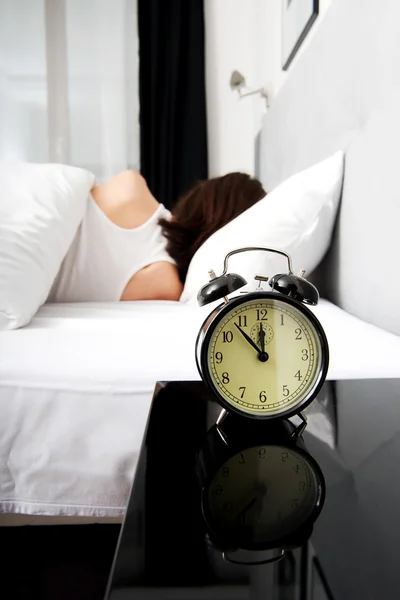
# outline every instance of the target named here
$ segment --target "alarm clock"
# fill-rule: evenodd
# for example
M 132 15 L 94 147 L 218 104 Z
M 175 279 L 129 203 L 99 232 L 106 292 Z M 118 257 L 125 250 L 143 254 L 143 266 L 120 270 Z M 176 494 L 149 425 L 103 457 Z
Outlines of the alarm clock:
M 329 349 L 325 333 L 318 319 L 306 305 L 316 305 L 320 296 L 316 287 L 304 278 L 304 270 L 297 276 L 293 274 L 291 257 L 284 251 L 266 247 L 246 247 L 231 251 L 225 256 L 223 273 L 218 277 L 210 270 L 211 280 L 198 292 L 198 302 L 202 306 L 220 299 L 224 300 L 203 322 L 196 340 L 196 362 L 201 377 L 214 394 L 217 400 L 225 410 L 237 412 L 247 417 L 264 420 L 286 417 L 300 413 L 316 396 L 325 380 L 329 362 Z M 238 290 L 248 283 L 239 274 L 227 272 L 229 258 L 234 254 L 255 250 L 280 254 L 287 259 L 288 272 L 275 275 L 271 279 L 259 275 L 254 278 L 260 283 L 267 281 L 271 289 L 267 291 L 262 288 L 228 298 L 229 294 Z
M 233 423 L 231 414 L 224 422 L 224 430 L 218 425 L 214 425 L 207 434 L 203 445 L 198 455 L 196 470 L 201 491 L 201 506 L 209 543 L 220 551 L 225 560 L 242 564 L 262 564 L 281 559 L 287 550 L 301 546 L 311 535 L 314 524 L 324 505 L 326 487 L 323 474 L 317 462 L 306 449 L 303 438 L 298 434 L 294 425 L 287 420 L 261 425 L 253 421 L 246 420 L 250 426 L 245 423 Z

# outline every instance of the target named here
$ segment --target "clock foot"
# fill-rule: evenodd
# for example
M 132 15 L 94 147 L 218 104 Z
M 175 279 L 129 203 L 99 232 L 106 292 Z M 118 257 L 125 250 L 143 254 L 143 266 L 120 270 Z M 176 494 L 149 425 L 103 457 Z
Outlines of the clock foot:
M 226 409 L 222 409 L 216 421 L 216 424 L 217 426 L 220 425 L 225 418 L 227 416 L 228 412 Z
M 290 436 L 294 438 L 301 437 L 305 430 L 307 425 L 307 419 L 302 413 L 298 413 L 298 417 L 300 418 L 301 422 L 294 430 Z
M 216 429 L 221 438 L 225 445 L 228 445 L 228 440 L 225 433 L 222 430 L 220 426 L 223 421 L 228 414 L 228 412 L 226 409 L 222 409 L 216 421 Z
M 217 431 L 222 440 L 225 445 L 229 445 L 228 439 L 226 435 L 221 428 L 217 425 L 216 427 L 216 431 Z

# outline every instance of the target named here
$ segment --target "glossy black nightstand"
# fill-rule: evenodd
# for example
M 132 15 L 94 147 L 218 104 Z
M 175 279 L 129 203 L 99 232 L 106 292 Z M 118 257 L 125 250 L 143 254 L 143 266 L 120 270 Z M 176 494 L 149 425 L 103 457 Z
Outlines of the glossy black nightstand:
M 220 409 L 202 382 L 176 382 L 157 384 L 127 511 L 108 584 L 107 600 L 144 599 L 181 599 L 212 600 L 216 598 L 286 600 L 391 600 L 400 596 L 397 554 L 400 496 L 400 381 L 396 380 L 327 381 L 318 398 L 309 408 L 307 426 L 290 458 L 290 424 L 269 429 L 250 429 L 243 418 L 229 415 L 218 433 L 215 425 Z M 279 478 L 272 479 L 274 471 L 266 471 L 265 482 L 251 484 L 249 496 L 245 494 L 249 470 L 235 472 L 235 485 L 240 493 L 216 504 L 214 512 L 205 508 L 205 488 L 210 490 L 206 500 L 231 491 L 233 485 L 220 492 L 222 478 L 233 465 L 224 459 L 248 460 L 253 454 L 240 453 L 241 437 L 246 448 L 252 446 L 259 465 L 264 458 L 277 461 L 275 469 L 285 464 L 289 469 L 278 471 Z M 277 494 L 273 491 L 281 486 L 282 495 L 289 491 L 280 501 L 293 517 L 284 517 L 280 543 L 275 516 L 272 529 L 255 537 L 259 522 L 277 514 Z M 301 470 L 303 451 L 309 457 L 323 483 L 313 487 L 305 474 L 298 480 L 289 475 L 290 469 Z M 304 527 L 297 526 L 290 507 L 306 502 L 317 507 L 312 514 L 304 507 Z M 248 561 L 256 556 L 259 563 L 279 557 L 279 548 L 284 549 L 282 561 L 256 566 L 230 563 L 232 557 Z M 307 494 L 296 496 L 293 485 L 312 490 Z M 219 453 L 219 480 L 208 475 L 218 471 L 213 458 Z M 265 544 L 265 534 L 271 542 L 264 552 L 252 546 Z M 237 544 L 248 546 L 245 553 L 237 554 Z M 226 436 L 233 451 L 226 450 Z M 207 477 L 213 484 L 207 488 Z

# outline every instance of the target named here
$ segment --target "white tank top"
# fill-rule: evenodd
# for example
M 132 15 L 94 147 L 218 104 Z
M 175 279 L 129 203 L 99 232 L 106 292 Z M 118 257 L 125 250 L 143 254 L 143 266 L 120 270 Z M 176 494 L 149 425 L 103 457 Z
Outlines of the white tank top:
M 171 214 L 161 203 L 155 212 L 144 224 L 133 229 L 122 228 L 112 222 L 100 208 L 90 194 L 88 201 L 87 211 L 73 242 L 64 260 L 48 298 L 48 302 L 113 301 L 118 301 L 131 277 L 145 266 L 160 261 L 174 262 L 166 251 L 166 239 L 158 222 L 161 217 L 170 218 Z

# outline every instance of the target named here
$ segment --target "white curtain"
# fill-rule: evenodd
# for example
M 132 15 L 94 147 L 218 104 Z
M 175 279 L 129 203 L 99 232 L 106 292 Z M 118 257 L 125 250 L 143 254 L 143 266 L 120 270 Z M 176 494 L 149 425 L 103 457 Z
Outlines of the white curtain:
M 61 162 L 84 167 L 95 173 L 99 182 L 126 168 L 139 169 L 138 36 L 137 31 L 136 0 L 0 0 L 0 161 L 23 160 L 38 162 Z

